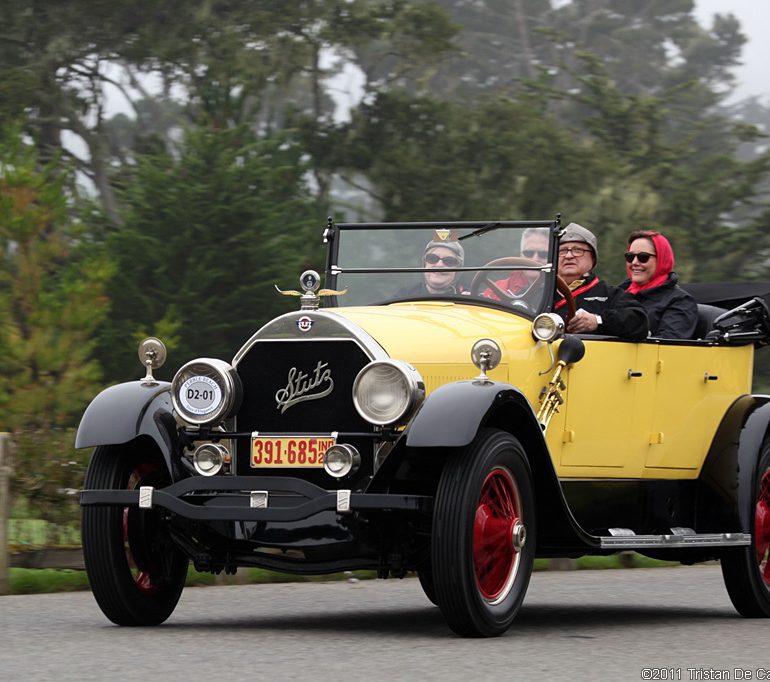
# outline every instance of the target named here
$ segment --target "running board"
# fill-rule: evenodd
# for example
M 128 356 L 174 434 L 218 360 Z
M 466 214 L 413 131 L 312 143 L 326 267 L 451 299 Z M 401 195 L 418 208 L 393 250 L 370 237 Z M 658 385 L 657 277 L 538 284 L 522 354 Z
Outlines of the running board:
M 623 528 L 609 528 L 610 536 L 599 536 L 600 547 L 616 550 L 650 548 L 712 547 L 717 546 L 747 546 L 751 544 L 751 534 L 739 532 L 723 533 L 710 533 L 698 534 L 688 528 L 673 528 L 671 534 L 653 535 L 636 535 L 632 530 Z

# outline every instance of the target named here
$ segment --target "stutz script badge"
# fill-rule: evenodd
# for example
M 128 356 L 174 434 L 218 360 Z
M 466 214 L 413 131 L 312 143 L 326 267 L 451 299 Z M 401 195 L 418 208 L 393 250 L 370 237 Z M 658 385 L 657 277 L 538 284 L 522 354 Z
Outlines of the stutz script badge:
M 290 407 L 300 402 L 323 398 L 332 392 L 334 384 L 327 362 L 319 361 L 314 370 L 308 373 L 299 370 L 295 367 L 289 368 L 286 387 L 278 390 L 275 395 L 276 404 L 282 415 Z

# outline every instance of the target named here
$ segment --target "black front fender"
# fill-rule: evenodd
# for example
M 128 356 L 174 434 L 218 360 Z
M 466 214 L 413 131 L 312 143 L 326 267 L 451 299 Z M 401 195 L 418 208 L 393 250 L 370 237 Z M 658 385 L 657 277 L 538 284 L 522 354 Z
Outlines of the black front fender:
M 480 427 L 486 420 L 487 415 L 503 403 L 512 401 L 523 407 L 530 426 L 535 426 L 539 429 L 535 415 L 526 397 L 516 388 L 508 384 L 493 382 L 464 381 L 444 385 L 432 391 L 410 425 L 406 435 L 406 446 L 411 447 L 462 447 L 468 445 L 475 437 Z
M 543 432 L 531 404 L 520 390 L 507 383 L 467 381 L 443 385 L 432 392 L 411 424 L 406 435 L 406 448 L 461 448 L 469 445 L 483 426 L 508 431 L 519 440 L 524 448 L 533 475 L 538 523 L 537 541 L 539 554 L 546 556 L 560 556 L 579 555 L 590 549 L 598 546 L 598 540 L 585 532 L 575 520 L 568 506 L 555 471 Z
M 76 448 L 82 448 L 126 443 L 141 435 L 146 435 L 153 439 L 168 461 L 174 449 L 174 443 L 176 436 L 176 424 L 173 416 L 168 382 L 156 382 L 151 386 L 137 382 L 128 382 L 109 387 L 96 396 L 86 409 L 79 425 L 76 438 Z

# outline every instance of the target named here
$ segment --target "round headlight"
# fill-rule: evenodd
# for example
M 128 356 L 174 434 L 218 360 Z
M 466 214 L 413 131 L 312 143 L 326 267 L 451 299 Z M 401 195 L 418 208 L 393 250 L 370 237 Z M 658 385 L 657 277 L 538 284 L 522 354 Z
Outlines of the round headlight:
M 558 338 L 563 334 L 564 328 L 564 321 L 557 313 L 542 313 L 534 318 L 532 325 L 532 333 L 535 339 L 541 341 L 552 341 Z
M 222 468 L 225 462 L 225 457 L 230 454 L 225 447 L 220 444 L 212 443 L 208 443 L 198 446 L 193 454 L 193 463 L 194 467 L 198 473 L 204 476 L 212 476 L 217 474 Z
M 351 445 L 345 444 L 337 444 L 329 447 L 324 455 L 324 469 L 330 475 L 336 478 L 342 478 L 354 472 L 359 468 L 361 460 L 360 454 L 356 448 Z
M 240 379 L 232 366 L 221 360 L 206 358 L 200 358 L 186 364 L 174 376 L 171 386 L 171 397 L 174 408 L 183 420 L 196 425 L 210 425 L 224 420 L 238 409 L 242 395 L 242 391 Z
M 354 405 L 361 416 L 370 423 L 377 425 L 389 425 L 408 419 L 424 399 L 425 389 L 422 378 L 415 368 L 404 362 L 393 360 L 374 361 L 362 369 L 356 378 L 352 388 Z

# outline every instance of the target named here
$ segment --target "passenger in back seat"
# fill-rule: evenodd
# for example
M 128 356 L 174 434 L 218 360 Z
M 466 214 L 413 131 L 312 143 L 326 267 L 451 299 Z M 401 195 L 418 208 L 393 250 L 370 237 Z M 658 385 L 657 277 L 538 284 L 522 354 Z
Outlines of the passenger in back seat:
M 650 337 L 685 339 L 693 338 L 698 320 L 697 304 L 692 296 L 678 285 L 679 277 L 673 270 L 675 264 L 673 250 L 668 240 L 661 233 L 650 231 L 635 231 L 630 234 L 628 240 L 628 251 L 625 255 L 626 269 L 629 278 L 619 286 L 635 297 L 644 307 L 648 315 L 650 326 Z

